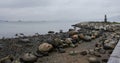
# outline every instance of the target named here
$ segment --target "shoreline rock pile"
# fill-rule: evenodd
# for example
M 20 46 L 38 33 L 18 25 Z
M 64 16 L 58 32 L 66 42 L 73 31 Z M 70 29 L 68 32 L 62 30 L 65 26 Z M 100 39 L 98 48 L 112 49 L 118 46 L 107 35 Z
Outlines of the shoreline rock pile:
M 77 48 L 77 46 L 83 44 L 81 43 L 86 43 L 90 42 L 92 43 L 88 45 L 91 45 L 94 40 L 95 42 L 94 46 L 90 46 L 94 49 L 89 49 L 89 47 L 87 48 L 87 45 L 85 46 L 87 49 L 85 49 L 78 51 L 70 51 L 69 50 L 69 55 L 74 55 L 74 56 L 78 54 L 82 55 L 84 58 L 84 56 L 87 57 L 86 61 L 88 61 L 90 63 L 98 63 L 107 62 L 109 56 L 112 52 L 120 38 L 120 25 L 116 24 L 107 23 L 103 23 L 99 22 L 100 23 L 92 22 L 89 22 L 85 23 L 79 23 L 74 25 L 74 29 L 69 29 L 68 32 L 63 32 L 61 29 L 60 32 L 48 31 L 48 34 L 42 35 L 41 35 L 37 33 L 33 36 L 26 36 L 14 38 L 5 39 L 5 38 L 0 40 L 0 53 L 1 51 L 0 58 L 2 59 L 8 56 L 12 56 L 12 60 L 9 58 L 2 60 L 0 60 L 0 63 L 34 63 L 38 63 L 39 58 L 41 58 L 45 56 L 49 56 L 51 54 L 49 53 L 55 52 L 64 53 L 68 53 L 68 52 L 66 52 L 68 48 Z M 75 27 L 77 27 L 80 29 L 76 30 L 76 28 Z M 106 58 L 103 56 L 107 56 Z M 9 61 L 6 60 L 10 59 L 9 60 Z M 24 35 L 23 33 L 22 35 Z M 79 50 L 79 48 L 77 49 Z M 100 40 L 97 40 L 98 39 Z

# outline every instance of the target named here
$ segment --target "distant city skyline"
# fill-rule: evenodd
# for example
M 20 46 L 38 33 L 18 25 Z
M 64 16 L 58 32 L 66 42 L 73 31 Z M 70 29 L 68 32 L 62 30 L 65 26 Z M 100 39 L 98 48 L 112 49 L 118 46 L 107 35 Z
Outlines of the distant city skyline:
M 120 6 L 119 8 L 120 4 L 119 5 L 120 0 L 0 0 L 0 20 L 19 21 L 17 20 L 30 21 L 62 21 L 60 20 L 64 21 L 66 20 L 70 21 L 69 20 L 71 21 L 76 20 L 87 21 L 91 20 L 89 21 L 96 20 L 104 20 L 104 15 L 106 14 L 108 18 L 108 22 L 110 20 L 120 21 Z

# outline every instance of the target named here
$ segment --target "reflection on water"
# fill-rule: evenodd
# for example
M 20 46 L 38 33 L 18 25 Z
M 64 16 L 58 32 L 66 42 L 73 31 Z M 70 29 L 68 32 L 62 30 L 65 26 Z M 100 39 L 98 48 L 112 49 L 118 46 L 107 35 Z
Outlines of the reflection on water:
M 43 34 L 47 33 L 49 30 L 56 31 L 57 32 L 61 29 L 64 31 L 68 31 L 68 29 L 72 27 L 70 26 L 77 23 L 79 23 L 79 21 L 47 21 L 49 22 L 45 21 L 41 21 L 43 22 L 0 22 L 0 38 L 4 36 L 5 37 L 15 37 L 13 36 L 17 33 L 24 33 L 26 35 L 32 35 L 36 33 Z

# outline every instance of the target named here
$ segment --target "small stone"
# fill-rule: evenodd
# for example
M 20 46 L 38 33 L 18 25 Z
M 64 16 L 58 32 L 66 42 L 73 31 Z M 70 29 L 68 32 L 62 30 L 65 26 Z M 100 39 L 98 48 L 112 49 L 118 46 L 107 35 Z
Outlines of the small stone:
M 71 51 L 70 50 L 69 55 L 76 55 L 80 52 L 76 51 Z
M 78 39 L 78 35 L 76 35 L 78 34 L 74 35 L 73 34 L 72 39 Z
M 63 48 L 67 48 L 68 46 L 68 44 L 62 44 Z
M 27 62 L 35 62 L 37 59 L 37 57 L 31 53 L 25 53 L 20 59 L 22 60 L 20 61 Z
M 100 63 L 100 62 L 97 58 L 93 57 L 89 57 L 88 59 L 89 63 Z
M 19 42 L 28 43 L 30 42 L 30 40 L 26 38 L 27 39 L 19 39 Z
M 82 55 L 87 55 L 88 54 L 87 51 L 83 51 L 79 53 Z
M 65 53 L 65 49 L 61 48 L 60 49 L 59 47 L 58 52 L 63 53 Z
M 97 37 L 93 35 L 92 34 L 91 38 L 94 39 Z
M 95 47 L 95 51 L 99 51 L 101 49 L 99 47 Z
M 53 45 L 57 47 L 58 46 L 63 44 L 63 40 L 59 39 L 60 38 L 55 38 L 53 44 L 55 44 Z
M 109 57 L 107 54 L 102 57 L 102 62 L 107 62 Z
M 94 55 L 95 53 L 96 52 L 92 49 L 90 49 L 89 52 L 89 54 Z
M 21 63 L 19 60 L 15 60 L 11 63 Z
M 110 50 L 114 49 L 115 45 L 114 45 L 110 43 L 105 43 L 104 46 L 105 51 L 106 50 Z
M 91 40 L 91 36 L 87 36 L 87 34 L 84 38 L 84 40 L 89 41 Z
M 108 62 L 108 61 L 107 57 L 106 59 L 102 59 L 102 62 Z
M 67 44 L 72 44 L 72 39 L 70 38 L 66 38 L 65 41 Z
M 94 55 L 97 57 L 101 57 L 101 54 L 97 52 L 96 51 Z
M 112 54 L 113 50 L 108 50 L 108 54 Z
M 70 44 L 70 48 L 71 47 L 75 48 L 76 46 L 74 44 Z
M 99 53 L 104 54 L 107 52 L 103 49 L 101 49 L 100 48 Z

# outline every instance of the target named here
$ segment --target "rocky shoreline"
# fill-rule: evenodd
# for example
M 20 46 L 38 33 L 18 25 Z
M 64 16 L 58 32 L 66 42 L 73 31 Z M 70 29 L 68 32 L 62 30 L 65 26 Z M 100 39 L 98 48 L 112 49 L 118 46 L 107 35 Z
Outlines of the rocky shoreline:
M 23 36 L 25 35 L 21 33 L 20 35 L 16 34 L 16 38 L 4 38 L 0 39 L 0 63 L 107 63 L 108 60 L 113 50 L 118 42 L 120 38 L 120 24 L 114 23 L 108 22 L 110 23 L 98 22 L 82 22 L 84 23 L 79 23 L 71 26 L 75 27 L 73 29 L 69 29 L 67 32 L 63 32 L 61 29 L 60 32 L 49 31 L 48 34 L 42 35 L 41 35 L 37 33 L 35 35 L 31 36 Z M 79 29 L 76 29 L 77 28 Z

